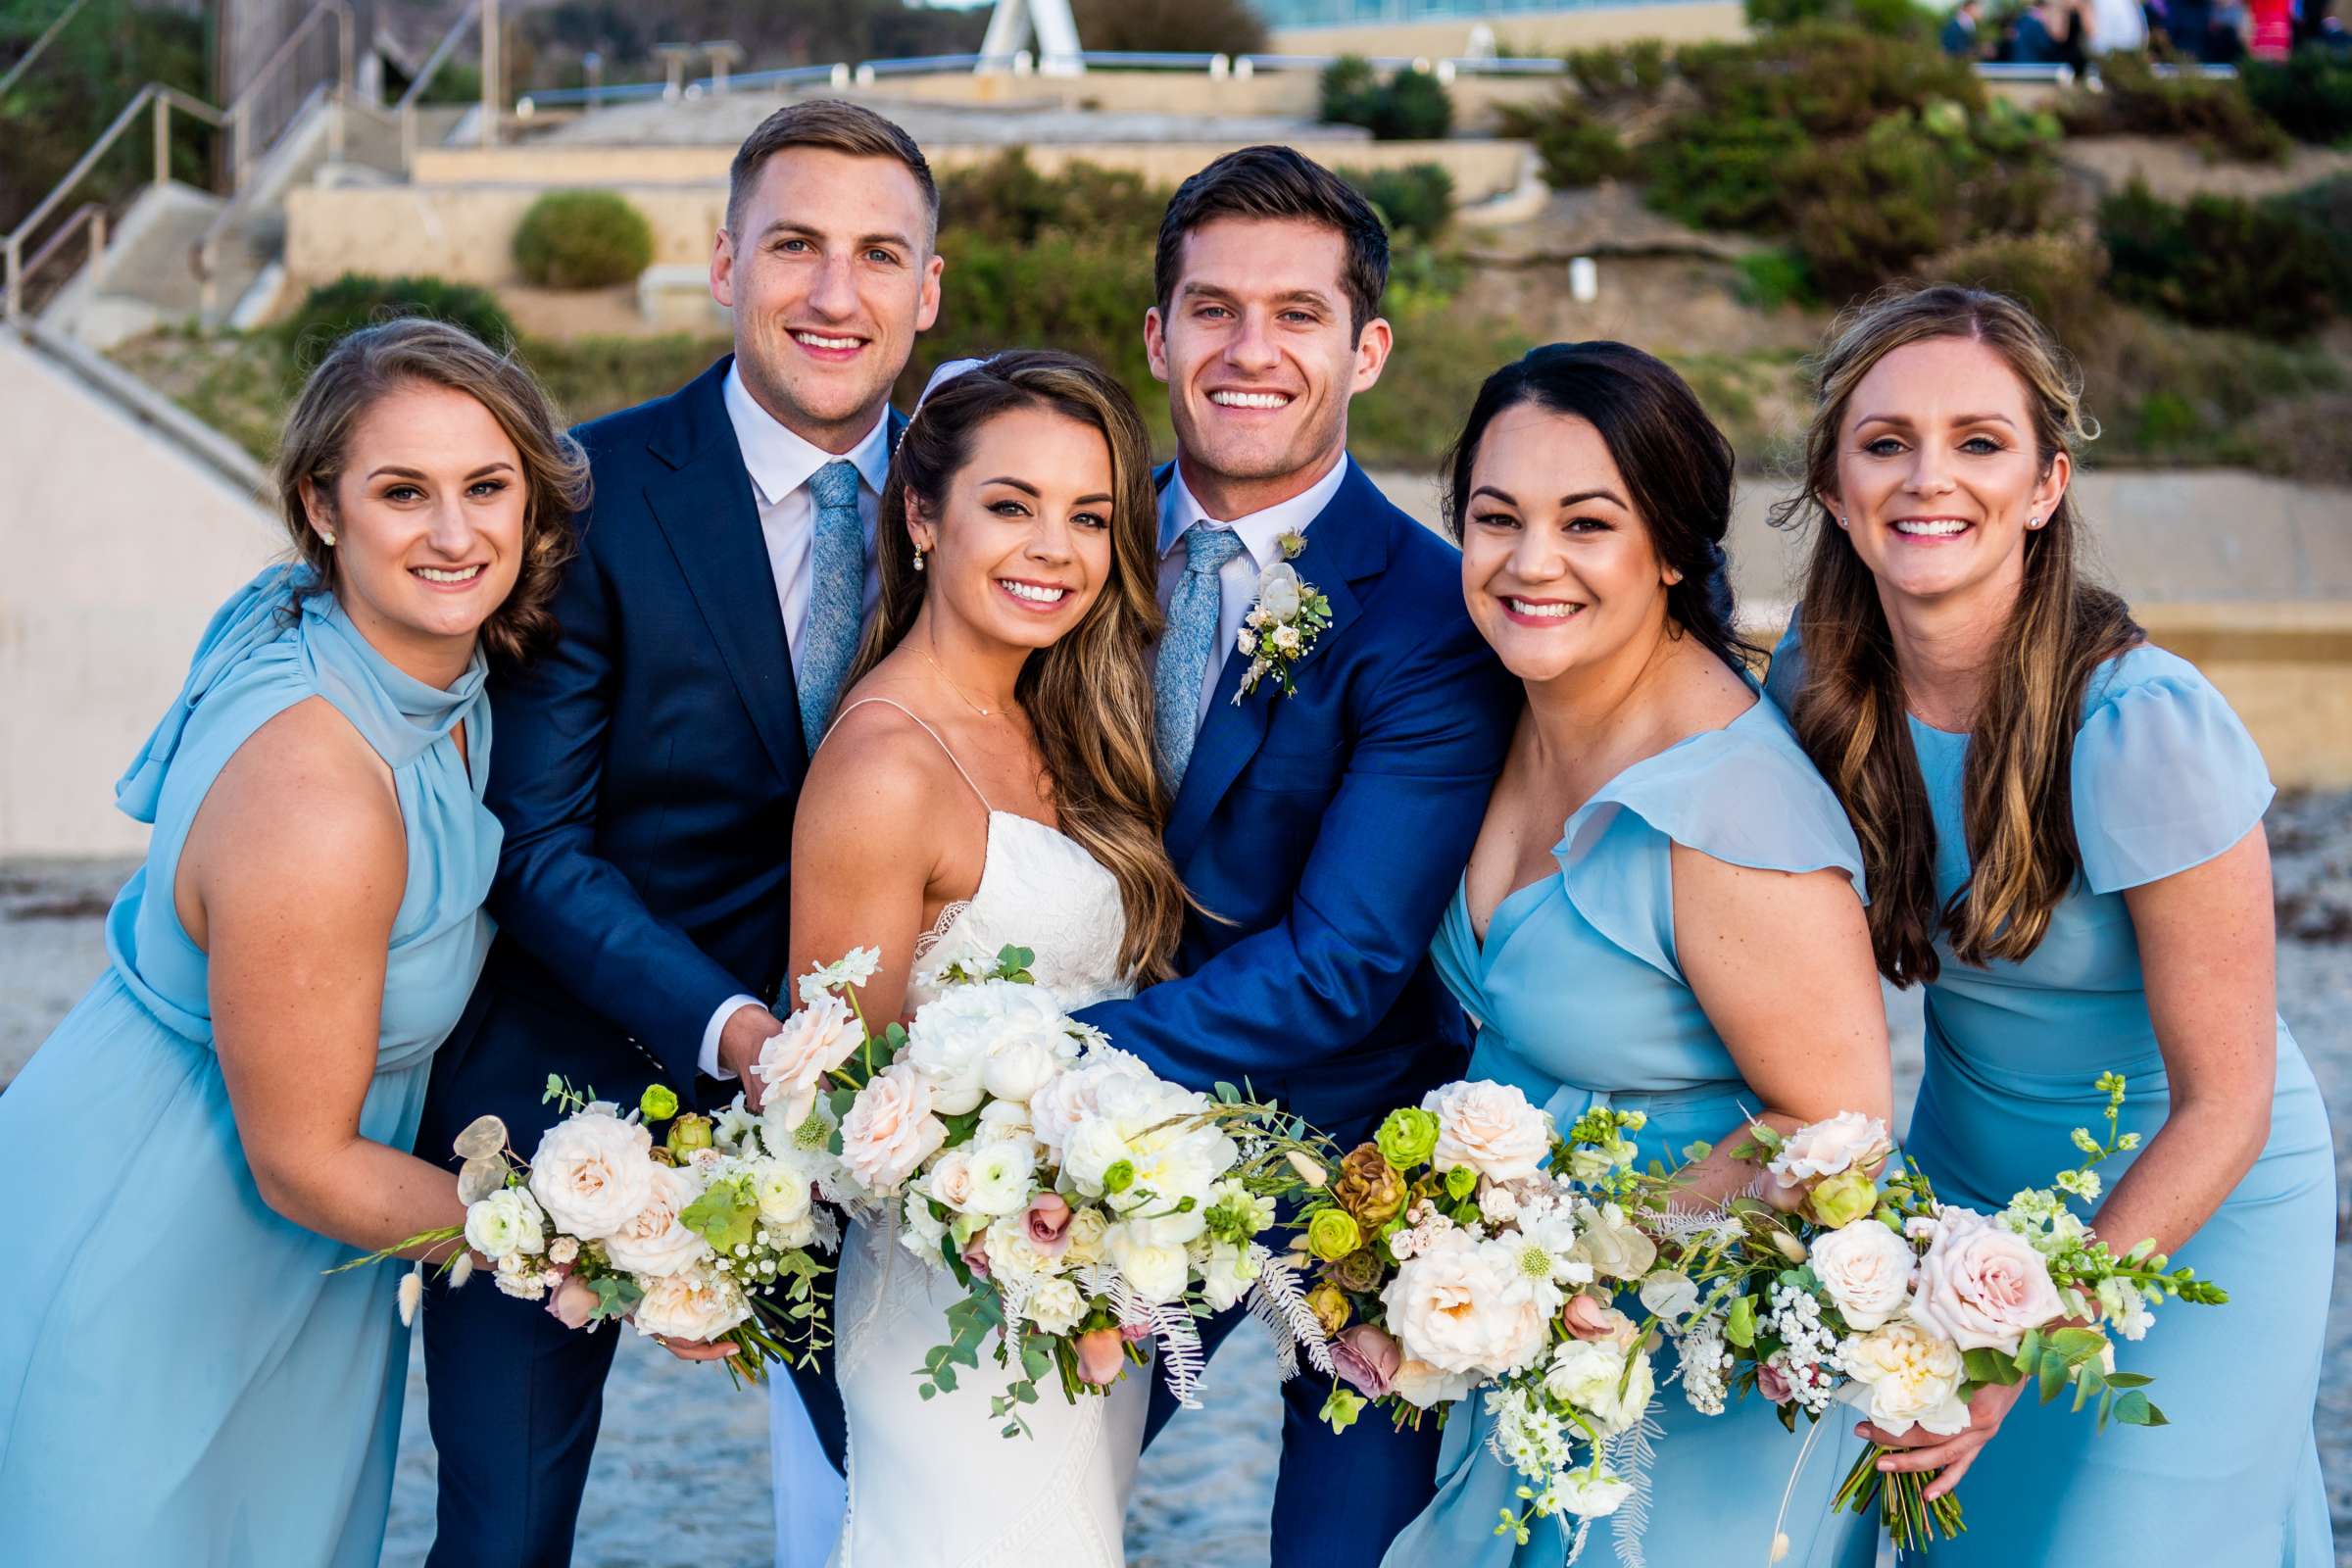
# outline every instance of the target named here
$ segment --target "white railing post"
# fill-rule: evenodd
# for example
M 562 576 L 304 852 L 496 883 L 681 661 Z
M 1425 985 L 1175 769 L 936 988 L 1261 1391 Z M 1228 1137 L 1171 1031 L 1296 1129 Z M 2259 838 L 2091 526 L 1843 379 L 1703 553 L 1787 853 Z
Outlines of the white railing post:
M 7 318 L 13 320 L 20 316 L 22 309 L 22 236 L 12 233 L 0 242 L 0 253 L 4 253 L 5 276 L 5 309 Z
M 170 170 L 169 96 L 159 93 L 155 100 L 154 127 L 155 184 L 162 185 L 168 182 Z

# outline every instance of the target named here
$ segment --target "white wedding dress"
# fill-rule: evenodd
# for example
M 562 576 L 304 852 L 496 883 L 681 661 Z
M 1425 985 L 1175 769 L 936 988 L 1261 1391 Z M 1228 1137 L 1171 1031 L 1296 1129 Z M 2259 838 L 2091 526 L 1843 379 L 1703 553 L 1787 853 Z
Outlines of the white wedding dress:
M 1121 1568 L 1123 1516 L 1142 1446 L 1152 1374 L 1132 1366 L 1107 1394 L 1068 1402 L 1051 1380 L 1023 1412 L 1032 1436 L 1004 1438 L 989 1404 L 1012 1379 L 984 1349 L 978 1371 L 959 1368 L 957 1388 L 924 1401 L 917 1392 L 925 1353 L 948 1339 L 944 1311 L 963 1295 L 953 1279 L 899 1246 L 895 1223 L 850 1227 L 833 1301 L 837 1376 L 848 1419 L 848 1512 L 830 1563 L 841 1568 Z M 1118 963 L 1124 937 L 1123 906 L 1115 877 L 1074 840 L 1031 818 L 990 808 L 982 876 L 969 902 L 950 906 L 918 946 L 906 1002 L 909 1010 L 939 994 L 938 974 L 957 960 L 986 964 L 1008 944 L 1032 950 L 1031 972 L 1069 1011 L 1133 992 Z

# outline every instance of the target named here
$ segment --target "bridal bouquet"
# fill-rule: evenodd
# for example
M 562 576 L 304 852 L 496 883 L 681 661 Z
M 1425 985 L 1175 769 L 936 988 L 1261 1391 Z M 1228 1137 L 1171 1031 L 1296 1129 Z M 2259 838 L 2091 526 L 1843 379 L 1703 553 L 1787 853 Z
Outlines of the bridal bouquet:
M 1342 1431 L 1370 1403 L 1384 1405 L 1400 1425 L 1485 1386 L 1492 1453 L 1525 1478 L 1518 1496 L 1530 1507 L 1497 1527 L 1526 1542 L 1528 1517 L 1566 1514 L 1587 1520 L 1614 1513 L 1638 1488 L 1650 1435 L 1643 1427 L 1655 1381 L 1645 1337 L 1610 1302 L 1619 1289 L 1649 1293 L 1659 1251 L 1640 1216 L 1664 1202 L 1666 1177 L 1633 1170 L 1642 1112 L 1595 1108 L 1562 1136 L 1516 1087 L 1484 1081 L 1451 1083 L 1390 1114 L 1298 1216 L 1300 1246 L 1322 1270 L 1306 1300 L 1330 1337 L 1337 1378 L 1323 1417 Z
M 898 1243 L 930 1267 L 950 1273 L 968 1294 L 946 1312 L 949 1339 L 924 1358 L 922 1396 L 956 1388 L 958 1367 L 976 1368 L 984 1348 L 1017 1375 L 991 1406 L 1008 1437 L 1027 1430 L 1019 1411 L 1051 1381 L 1071 1400 L 1110 1386 L 1156 1340 L 1170 1390 L 1189 1404 L 1202 1363 L 1196 1318 L 1246 1300 L 1293 1360 L 1301 1347 L 1319 1369 L 1331 1364 L 1295 1278 L 1257 1238 L 1275 1222 L 1276 1198 L 1320 1168 L 1297 1153 L 1302 1129 L 1227 1085 L 1213 1097 L 1178 1088 L 1066 1014 L 1028 972 L 1029 952 L 1007 947 L 988 968 L 952 967 L 946 988 L 903 1025 L 869 1030 L 855 997 L 879 956 L 863 949 L 801 981 L 803 1006 L 761 1053 L 770 1109 L 790 1129 L 803 1117 L 830 1116 L 823 1142 L 839 1159 L 845 1195 L 875 1221 L 896 1222 Z
M 2117 1132 L 2125 1080 L 2109 1072 L 2096 1081 L 2108 1098 L 2105 1138 L 2075 1130 L 2083 1162 L 2046 1187 L 2019 1192 L 1997 1215 L 1936 1202 L 1929 1179 L 1915 1171 L 1873 1176 L 1893 1150 L 1884 1123 L 1849 1111 L 1785 1135 L 1756 1123 L 1738 1154 L 1768 1161 L 1765 1195 L 1734 1200 L 1716 1230 L 1696 1236 L 1680 1264 L 1696 1290 L 1663 1325 L 1683 1340 L 1686 1396 L 1705 1413 L 1720 1413 L 1727 1388 L 1762 1393 L 1791 1429 L 1799 1411 L 1819 1424 L 1834 1399 L 1855 1406 L 1885 1432 L 1955 1435 L 1970 1425 L 1969 1398 L 1983 1387 L 2032 1381 L 2045 1403 L 2072 1388 L 2075 1410 L 2096 1401 L 2098 1424 L 2164 1425 L 2144 1391 L 2150 1378 L 2115 1370 L 2112 1339 L 2140 1340 L 2164 1298 L 2219 1305 L 2228 1294 L 2141 1244 L 2117 1256 L 2066 1204 L 2099 1196 L 2098 1163 L 2138 1144 L 2137 1134 Z M 1876 1504 L 1898 1548 L 1920 1549 L 1964 1528 L 1956 1496 L 1924 1501 L 1925 1474 L 1881 1475 L 1875 1464 L 1887 1450 L 1874 1446 L 1853 1465 L 1837 1498 L 1854 1513 Z
M 838 1189 L 839 1167 L 817 1132 L 748 1113 L 740 1097 L 717 1120 L 682 1113 L 672 1091 L 654 1084 L 631 1111 L 576 1092 L 552 1074 L 546 1095 L 569 1112 L 543 1135 L 529 1162 L 516 1157 L 498 1117 L 479 1117 L 456 1140 L 465 1223 L 423 1234 L 347 1267 L 460 1238 L 467 1245 L 443 1265 L 454 1287 L 465 1284 L 484 1257 L 501 1293 L 538 1302 L 568 1328 L 593 1330 L 606 1320 L 628 1320 L 644 1335 L 739 1346 L 726 1364 L 760 1380 L 766 1362 L 803 1360 L 826 1345 L 820 1278 L 833 1266 L 815 1255 L 838 1246 L 838 1222 L 813 1200 Z M 402 1284 L 398 1306 L 411 1319 L 422 1295 L 421 1261 Z M 669 1124 L 660 1144 L 653 1128 Z

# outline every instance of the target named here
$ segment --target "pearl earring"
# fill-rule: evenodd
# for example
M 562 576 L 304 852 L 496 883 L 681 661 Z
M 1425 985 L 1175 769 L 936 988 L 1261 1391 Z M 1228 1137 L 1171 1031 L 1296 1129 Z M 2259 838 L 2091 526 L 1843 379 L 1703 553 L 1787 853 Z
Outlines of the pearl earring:
M 1837 517 L 1838 525 L 1842 529 L 1848 529 L 1849 525 L 1847 517 L 1841 514 Z
M 912 560 L 913 569 L 919 573 L 925 570 L 924 550 L 918 546 L 914 552 Z
M 330 530 L 322 530 L 320 535 L 325 546 L 332 549 L 336 543 L 336 534 Z
M 2027 526 L 2031 529 L 2038 529 L 2042 524 L 2042 520 L 2039 515 L 2030 515 Z

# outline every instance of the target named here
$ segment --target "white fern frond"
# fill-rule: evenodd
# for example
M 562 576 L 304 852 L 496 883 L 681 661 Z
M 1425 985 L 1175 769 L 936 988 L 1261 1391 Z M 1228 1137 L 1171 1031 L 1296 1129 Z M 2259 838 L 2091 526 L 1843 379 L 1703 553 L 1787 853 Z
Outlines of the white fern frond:
M 1629 1494 L 1616 1511 L 1613 1529 L 1620 1568 L 1647 1568 L 1643 1545 L 1652 1499 L 1652 1470 L 1656 1456 L 1655 1444 L 1665 1436 L 1662 1426 L 1646 1410 L 1641 1420 L 1626 1431 L 1604 1441 L 1601 1451 L 1609 1468 L 1630 1486 Z
M 1584 1552 L 1592 1531 L 1592 1519 L 1580 1518 L 1570 1539 L 1567 1552 L 1562 1561 L 1562 1568 L 1572 1568 Z
M 1296 1272 L 1262 1245 L 1252 1243 L 1250 1255 L 1258 1264 L 1258 1274 L 1247 1299 L 1249 1312 L 1266 1329 L 1275 1346 L 1281 1376 L 1286 1380 L 1297 1373 L 1297 1354 L 1302 1348 L 1309 1364 L 1324 1375 L 1336 1375 L 1327 1339 L 1311 1307 L 1307 1306 Z
M 1205 1358 L 1196 1320 L 1188 1309 L 1180 1303 L 1153 1303 L 1151 1308 L 1152 1329 L 1158 1340 L 1163 1359 L 1163 1375 L 1170 1392 L 1182 1407 L 1194 1410 L 1200 1407 L 1194 1394 L 1204 1369 Z

